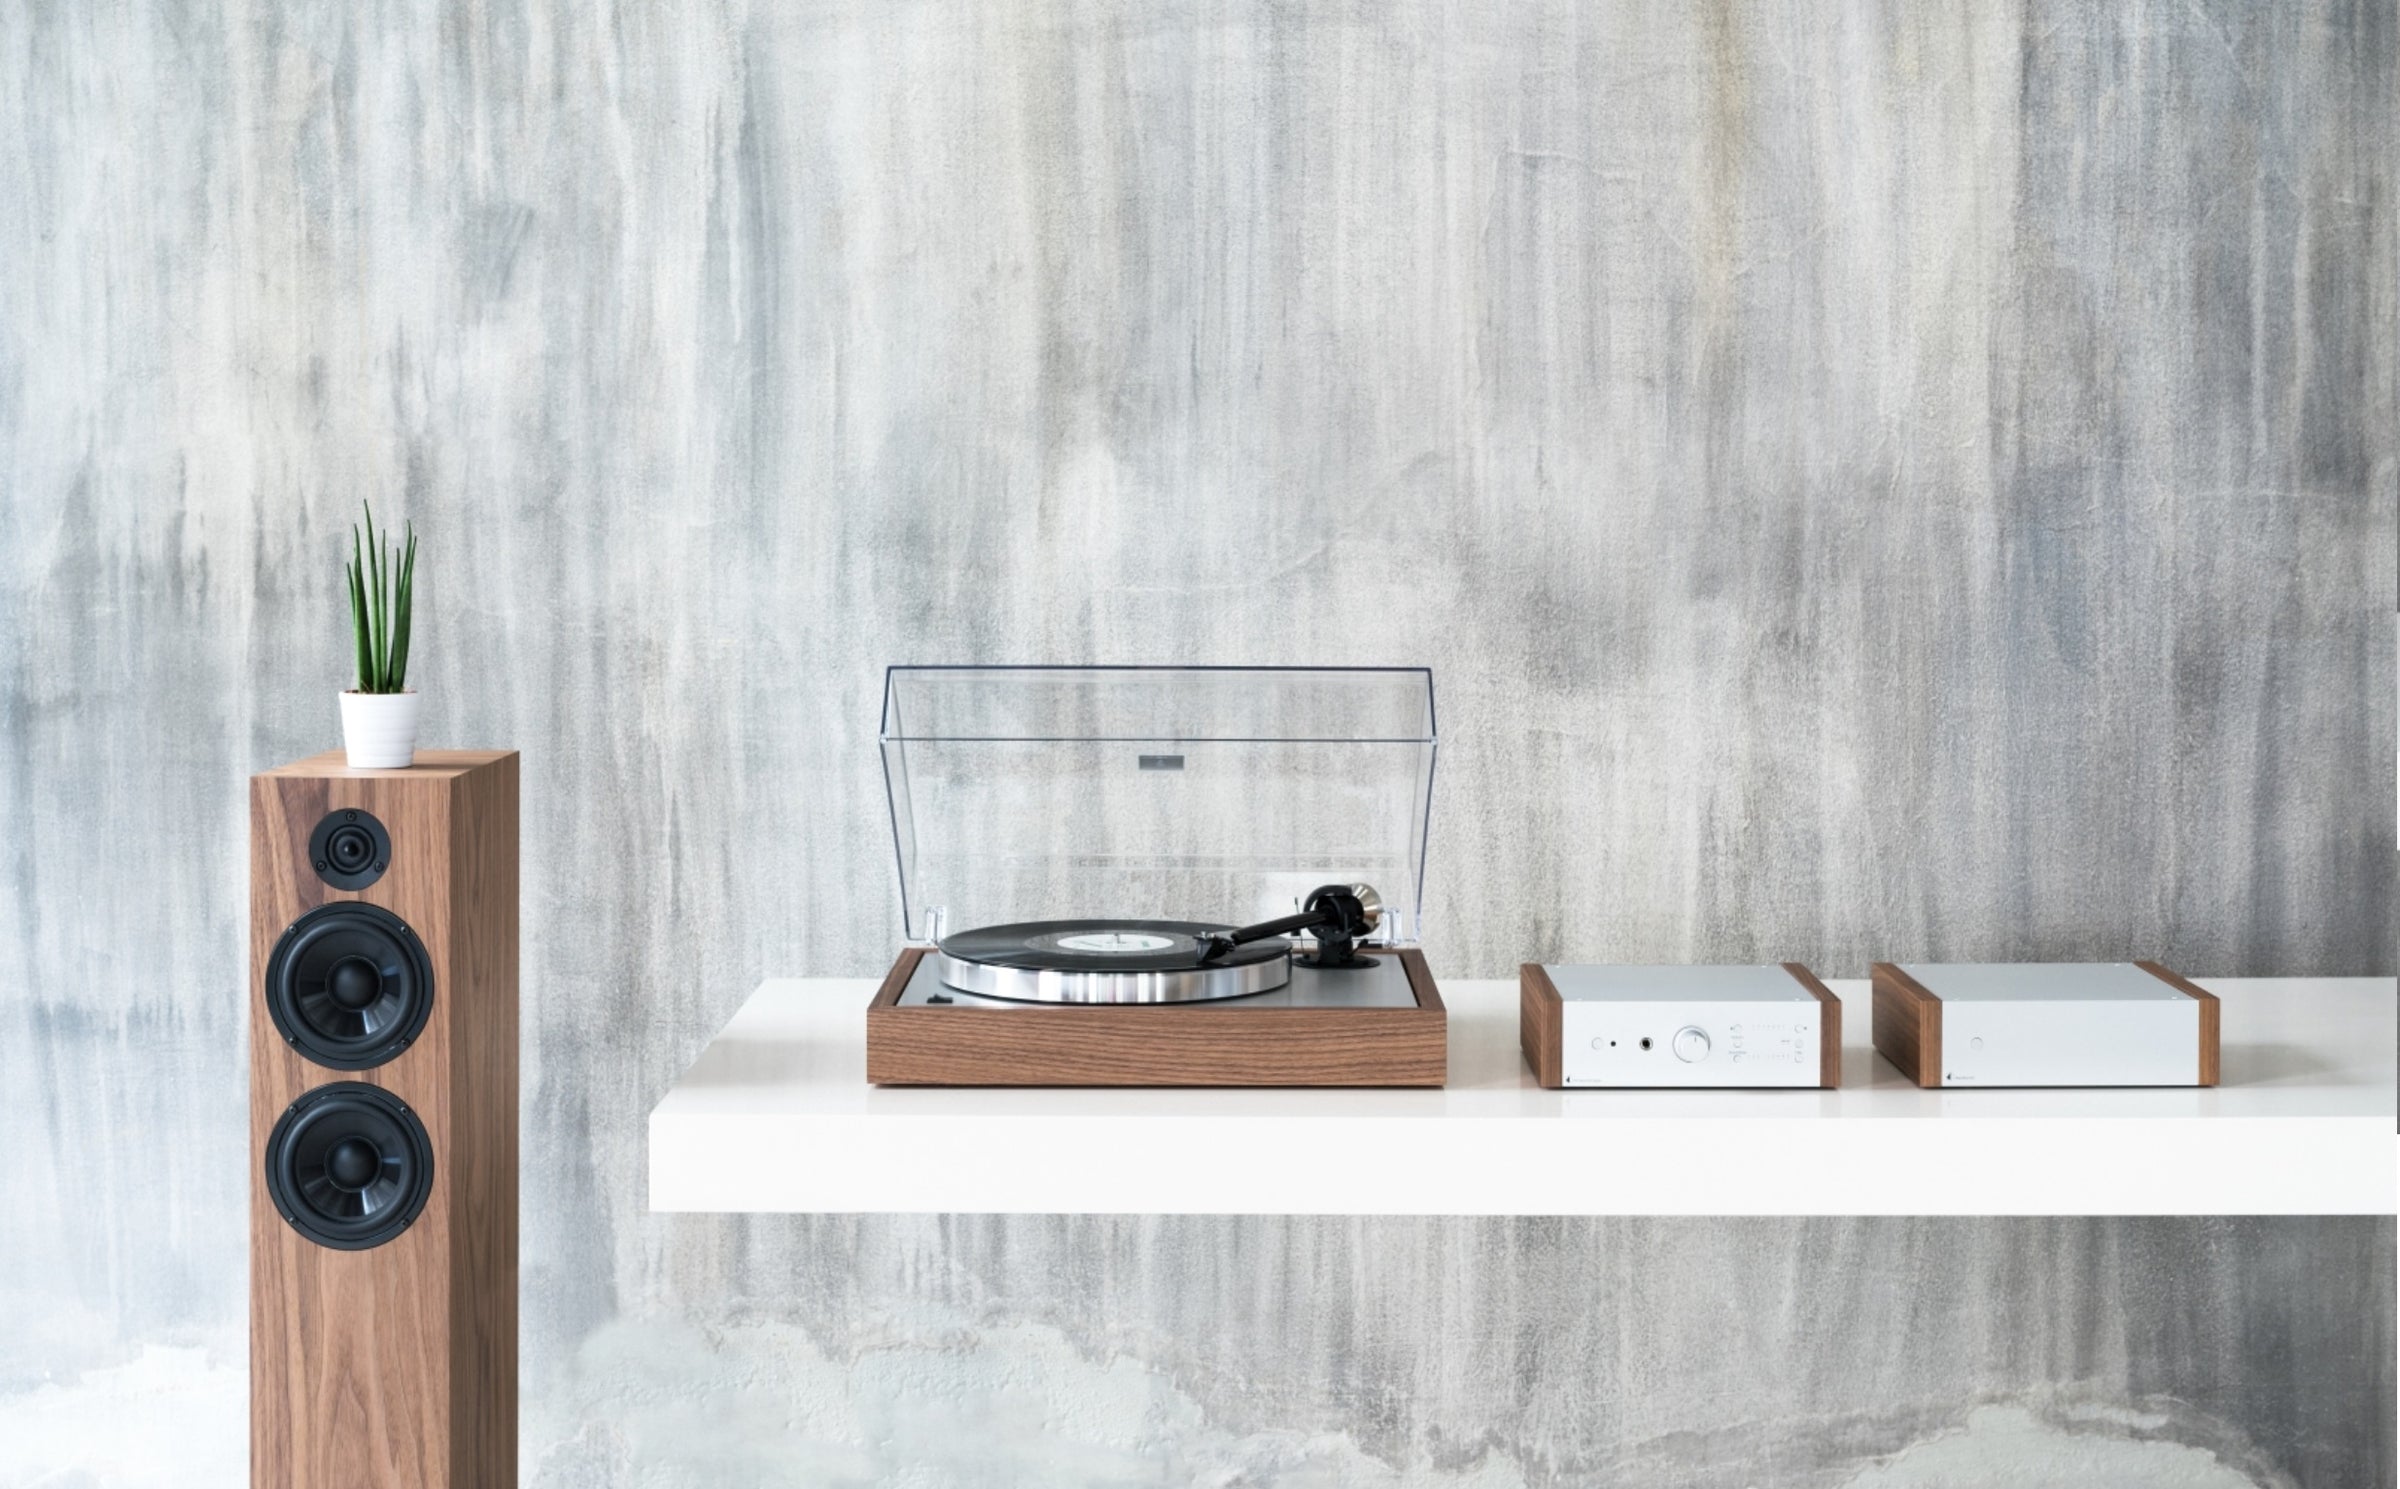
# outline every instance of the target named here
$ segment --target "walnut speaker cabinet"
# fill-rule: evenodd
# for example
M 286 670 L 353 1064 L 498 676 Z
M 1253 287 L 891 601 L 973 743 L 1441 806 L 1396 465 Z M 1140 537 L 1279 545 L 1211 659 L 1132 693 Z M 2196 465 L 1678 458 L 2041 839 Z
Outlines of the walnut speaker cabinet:
M 511 751 L 423 751 L 409 770 L 350 770 L 336 751 L 251 778 L 251 1329 L 251 1482 L 274 1489 L 487 1489 L 516 1482 L 518 986 L 518 757 Z

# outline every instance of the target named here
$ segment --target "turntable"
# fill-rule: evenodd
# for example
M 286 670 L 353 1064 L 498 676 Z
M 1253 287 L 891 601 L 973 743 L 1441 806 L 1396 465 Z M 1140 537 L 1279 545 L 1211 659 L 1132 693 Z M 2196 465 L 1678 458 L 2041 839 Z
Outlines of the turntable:
M 868 1079 L 886 1085 L 1440 1086 L 1446 1077 L 1446 1011 L 1416 943 L 1435 735 L 1430 672 L 1425 669 L 894 667 L 887 673 L 881 741 L 909 940 L 868 1009 Z

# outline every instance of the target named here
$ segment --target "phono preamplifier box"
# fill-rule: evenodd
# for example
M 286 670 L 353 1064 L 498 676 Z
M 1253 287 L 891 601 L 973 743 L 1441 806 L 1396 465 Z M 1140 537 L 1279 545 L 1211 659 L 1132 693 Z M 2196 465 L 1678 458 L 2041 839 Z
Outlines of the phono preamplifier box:
M 2215 1086 L 2219 1079 L 2219 1004 L 2215 997 L 2160 964 L 2142 963 L 1977 964 L 1875 963 L 1872 969 L 1872 1041 L 1887 1058 L 1921 1087 Z

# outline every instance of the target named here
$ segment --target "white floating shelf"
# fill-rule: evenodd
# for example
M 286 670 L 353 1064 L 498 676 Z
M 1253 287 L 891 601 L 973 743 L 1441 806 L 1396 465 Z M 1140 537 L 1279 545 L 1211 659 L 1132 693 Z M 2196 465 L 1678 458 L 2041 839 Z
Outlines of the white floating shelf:
M 1451 1085 L 1431 1091 L 875 1089 L 864 1082 L 864 1013 L 873 980 L 772 980 L 762 984 L 650 1115 L 650 1200 L 654 1211 L 1114 1213 L 1559 1214 L 2385 1214 L 2400 1206 L 2400 1169 L 2395 1168 L 2396 982 L 2386 979 L 2203 979 L 2222 1001 L 2224 1084 L 2214 1089 L 1919 1090 L 1871 1050 L 1866 983 L 1832 982 L 1844 1005 L 1843 1087 L 1832 1091 L 1544 1091 L 1521 1063 L 1515 982 L 1449 982 Z

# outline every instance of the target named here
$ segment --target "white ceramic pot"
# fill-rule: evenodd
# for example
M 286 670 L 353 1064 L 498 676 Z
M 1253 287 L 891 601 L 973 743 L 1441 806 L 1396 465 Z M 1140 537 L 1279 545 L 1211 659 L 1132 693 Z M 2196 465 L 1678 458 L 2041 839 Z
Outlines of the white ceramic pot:
M 339 694 L 344 740 L 350 768 L 405 768 L 412 765 L 418 725 L 420 695 L 413 691 L 377 695 L 348 689 Z

